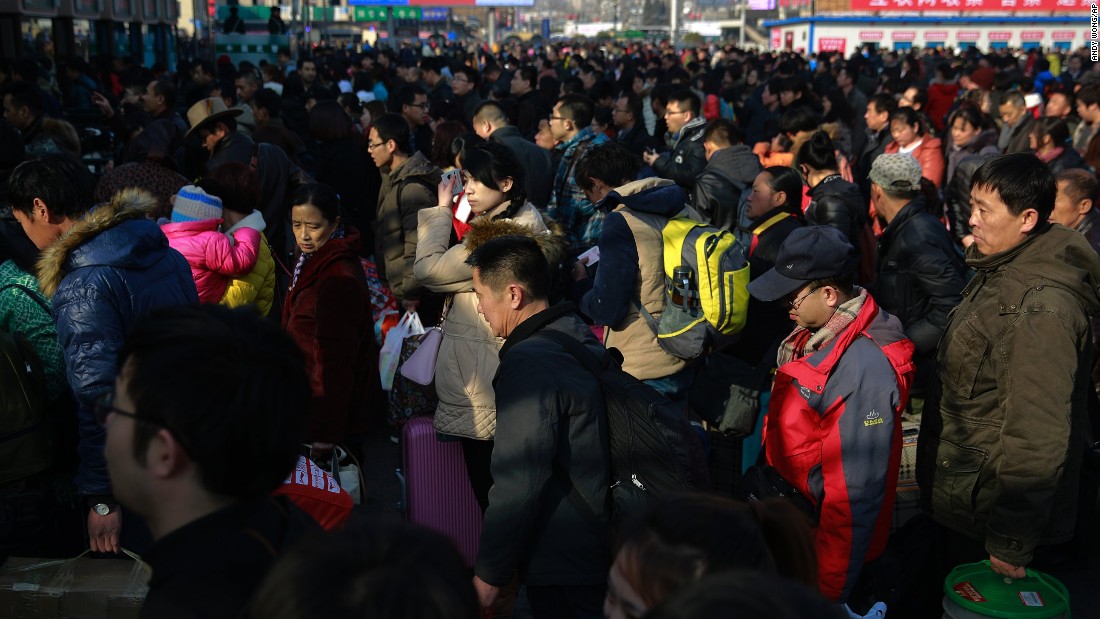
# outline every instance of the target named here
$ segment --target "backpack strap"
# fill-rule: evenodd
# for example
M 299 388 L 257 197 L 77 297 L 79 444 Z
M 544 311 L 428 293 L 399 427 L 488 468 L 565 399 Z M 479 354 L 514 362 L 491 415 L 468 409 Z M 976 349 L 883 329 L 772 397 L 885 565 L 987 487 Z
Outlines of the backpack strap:
M 753 255 L 759 242 L 759 237 L 770 228 L 787 217 L 794 216 L 789 213 L 783 212 L 775 215 L 753 230 L 751 235 L 753 235 L 749 251 L 749 256 Z
M 51 310 L 44 300 L 40 293 L 37 293 L 28 287 L 21 284 L 14 283 L 0 287 L 0 292 L 9 289 L 17 289 L 21 290 L 44 310 L 48 315 L 51 314 Z
M 557 330 L 543 328 L 536 335 L 542 335 L 558 344 L 577 360 L 583 367 L 597 377 L 606 366 L 595 354 L 574 338 Z M 600 532 L 607 525 L 597 515 L 587 501 L 579 492 L 573 480 L 567 471 L 554 459 L 552 463 L 552 473 L 554 478 L 564 487 L 568 489 L 568 497 L 574 508 Z M 568 423 L 564 423 L 562 431 L 567 431 Z M 610 491 L 604 500 L 610 501 Z

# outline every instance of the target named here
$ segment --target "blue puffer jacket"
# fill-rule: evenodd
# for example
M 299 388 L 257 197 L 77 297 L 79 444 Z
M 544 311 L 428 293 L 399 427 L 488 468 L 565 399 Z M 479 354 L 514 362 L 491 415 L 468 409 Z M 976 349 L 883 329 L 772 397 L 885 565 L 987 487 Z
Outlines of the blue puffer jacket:
M 116 357 L 128 329 L 136 319 L 158 308 L 199 302 L 188 264 L 182 255 L 169 247 L 167 239 L 155 222 L 146 217 L 157 205 L 156 199 L 141 189 L 127 189 L 120 192 L 109 202 L 93 209 L 61 238 L 43 252 L 38 264 L 39 278 L 43 294 L 52 299 L 52 310 L 67 368 L 68 381 L 78 403 L 79 465 L 76 481 L 78 491 L 83 494 L 104 495 L 111 493 L 104 455 L 105 431 L 94 421 L 93 406 L 97 398 L 113 389 L 116 375 Z

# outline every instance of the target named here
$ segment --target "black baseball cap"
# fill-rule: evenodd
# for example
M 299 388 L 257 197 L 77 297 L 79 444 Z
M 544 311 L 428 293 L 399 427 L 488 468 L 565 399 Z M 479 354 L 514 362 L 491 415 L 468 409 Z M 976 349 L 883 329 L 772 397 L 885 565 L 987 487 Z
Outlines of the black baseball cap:
M 796 229 L 783 242 L 777 255 L 775 266 L 748 284 L 748 290 L 753 297 L 766 302 L 776 301 L 793 293 L 808 282 L 833 277 L 853 271 L 857 260 L 855 249 L 842 232 L 832 226 L 812 226 Z

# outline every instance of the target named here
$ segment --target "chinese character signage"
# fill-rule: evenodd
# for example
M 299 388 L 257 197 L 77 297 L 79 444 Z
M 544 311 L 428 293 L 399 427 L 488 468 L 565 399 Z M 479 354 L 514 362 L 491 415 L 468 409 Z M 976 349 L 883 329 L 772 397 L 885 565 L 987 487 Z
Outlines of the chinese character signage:
M 980 38 L 980 31 L 959 31 L 956 35 L 956 39 L 961 42 L 977 42 Z
M 860 41 L 878 41 L 883 39 L 883 31 L 860 31 L 858 37 Z
M 1010 41 L 1012 37 L 1012 33 L 1004 31 L 993 31 L 988 33 L 988 37 L 989 41 Z
M 844 52 L 846 49 L 846 38 L 820 38 L 818 41 L 818 51 L 823 52 Z
M 924 32 L 924 40 L 926 41 L 945 42 L 948 38 L 948 31 L 933 31 L 929 30 Z
M 780 29 L 776 28 L 772 28 L 770 32 L 770 49 L 777 50 L 781 48 L 782 40 L 782 34 Z
M 1044 37 L 1044 31 L 1021 31 L 1021 40 L 1034 42 L 1035 41 L 1042 41 Z
M 1071 30 L 1057 30 L 1053 32 L 1051 38 L 1055 41 L 1072 41 L 1075 37 L 1076 32 Z
M 1084 12 L 1090 9 L 1090 0 L 851 0 L 851 11 L 933 11 L 1002 12 L 1030 11 L 1047 12 Z
M 384 7 L 367 7 L 359 6 L 354 8 L 352 15 L 354 20 L 358 22 L 363 21 L 383 22 L 387 20 L 387 9 Z
M 916 33 L 913 31 L 896 31 L 892 33 L 892 40 L 897 41 L 913 41 L 916 37 Z

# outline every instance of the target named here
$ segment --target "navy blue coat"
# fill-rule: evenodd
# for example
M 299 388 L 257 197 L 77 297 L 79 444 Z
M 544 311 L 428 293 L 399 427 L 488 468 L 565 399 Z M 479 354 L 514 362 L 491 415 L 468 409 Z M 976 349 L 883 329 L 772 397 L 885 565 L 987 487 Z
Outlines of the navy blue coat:
M 93 407 L 97 398 L 113 390 L 116 376 L 117 355 L 127 331 L 136 319 L 158 308 L 199 302 L 189 265 L 180 253 L 170 248 L 158 225 L 145 217 L 157 204 L 156 198 L 141 190 L 128 189 L 120 192 L 109 202 L 93 209 L 61 238 L 43 252 L 39 265 L 39 278 L 43 293 L 52 299 L 52 312 L 66 363 L 68 380 L 78 404 L 79 464 L 75 485 L 81 494 L 106 495 L 111 493 L 104 455 L 105 430 L 94 421 Z

